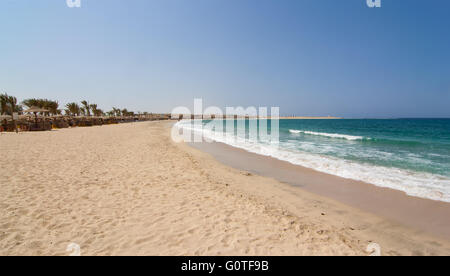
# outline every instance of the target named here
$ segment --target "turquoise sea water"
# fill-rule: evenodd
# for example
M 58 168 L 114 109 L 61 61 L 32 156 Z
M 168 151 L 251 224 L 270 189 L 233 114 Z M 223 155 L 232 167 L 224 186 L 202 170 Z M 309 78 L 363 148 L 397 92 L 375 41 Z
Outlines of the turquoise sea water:
M 415 196 L 450 202 L 450 119 L 396 119 L 389 120 L 367 119 L 354 119 L 350 120 L 279 120 L 279 144 L 249 135 L 250 120 L 245 121 L 245 131 L 242 131 L 244 124 L 234 121 L 236 129 L 234 133 L 228 132 L 228 137 L 233 135 L 236 139 L 225 139 L 226 128 L 216 124 L 216 128 L 210 129 L 201 127 L 211 125 L 211 121 L 205 121 L 194 127 L 197 131 L 201 131 L 205 137 L 253 152 L 297 164 L 323 172 L 347 178 L 364 181 L 378 186 L 387 187 L 403 191 L 410 195 Z M 272 131 L 268 120 L 268 132 Z M 183 124 L 193 126 L 185 122 Z

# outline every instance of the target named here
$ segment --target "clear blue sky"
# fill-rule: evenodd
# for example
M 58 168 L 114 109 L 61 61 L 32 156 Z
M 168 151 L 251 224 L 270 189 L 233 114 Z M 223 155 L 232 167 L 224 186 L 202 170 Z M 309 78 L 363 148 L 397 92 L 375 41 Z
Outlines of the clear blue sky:
M 364 0 L 83 0 L 80 9 L 68 9 L 65 0 L 0 0 L 0 90 L 16 96 L 21 100 L 30 97 L 43 97 L 58 100 L 61 104 L 85 99 L 99 104 L 105 111 L 114 106 L 139 111 L 170 112 L 173 107 L 181 105 L 192 106 L 194 97 L 204 98 L 205 105 L 230 106 L 279 106 L 282 114 L 313 115 L 332 115 L 350 117 L 450 117 L 450 0 L 382 0 L 382 9 L 369 9 Z

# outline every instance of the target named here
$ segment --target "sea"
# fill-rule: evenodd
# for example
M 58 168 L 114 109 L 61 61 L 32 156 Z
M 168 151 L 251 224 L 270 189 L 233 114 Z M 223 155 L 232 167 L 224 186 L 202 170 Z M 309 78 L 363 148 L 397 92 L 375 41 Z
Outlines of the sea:
M 258 154 L 274 158 L 329 174 L 361 181 L 378 186 L 402 191 L 411 196 L 450 202 L 450 119 L 340 119 L 336 120 L 280 119 L 277 123 L 270 120 L 242 120 L 233 120 L 234 128 L 226 128 L 227 120 L 216 122 L 210 120 L 190 121 L 181 121 L 176 125 L 180 128 L 193 130 L 209 140 L 220 142 Z M 278 128 L 278 139 L 268 139 L 266 135 L 258 135 L 259 131 L 270 134 Z

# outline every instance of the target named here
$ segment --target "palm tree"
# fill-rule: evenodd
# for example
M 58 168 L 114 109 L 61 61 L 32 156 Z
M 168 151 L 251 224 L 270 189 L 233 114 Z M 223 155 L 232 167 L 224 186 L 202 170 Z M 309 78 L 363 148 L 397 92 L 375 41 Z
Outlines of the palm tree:
M 59 104 L 57 101 L 55 101 L 46 100 L 45 99 L 43 108 L 48 109 L 50 114 L 54 115 L 58 114 L 58 110 Z
M 98 108 L 97 104 L 91 104 L 90 107 L 94 116 L 99 117 L 103 115 L 103 111 L 102 110 Z
M 102 109 L 96 109 L 96 111 L 95 116 L 99 117 L 104 115 L 104 113 Z
M 113 112 L 115 116 L 120 117 L 121 115 L 121 110 L 117 108 L 113 107 Z
M 81 109 L 77 103 L 73 102 L 71 103 L 66 104 L 66 113 L 67 113 L 73 116 L 79 116 L 81 111 Z
M 8 96 L 5 92 L 5 94 L 0 94 L 0 115 L 3 115 L 7 113 L 8 107 Z
M 91 108 L 89 104 L 86 100 L 85 100 L 80 103 L 84 106 L 85 114 L 85 115 L 90 116 L 90 108 Z
M 92 110 L 92 114 L 95 116 L 97 115 L 95 115 L 97 110 L 99 110 L 96 108 L 98 108 L 97 104 L 91 104 L 89 105 L 91 112 Z
M 17 112 L 21 111 L 20 110 L 20 105 L 17 105 L 17 98 L 13 96 L 9 96 L 8 98 L 8 102 L 10 106 L 11 114 Z
M 10 106 L 11 114 L 12 115 L 14 115 L 15 112 L 18 112 L 17 98 L 12 96 L 9 96 L 7 99 Z M 16 120 L 14 118 L 13 120 L 14 124 L 14 128 L 16 132 L 17 133 L 18 133 L 17 124 Z
M 34 107 L 44 108 L 43 105 L 43 100 L 38 100 L 40 99 L 31 98 L 33 99 L 26 99 L 22 101 L 22 104 L 29 108 Z
M 124 116 L 129 116 L 129 113 L 127 109 L 126 108 L 121 111 L 123 117 Z
M 6 114 L 7 115 L 13 115 L 13 113 L 17 112 L 21 112 L 22 108 L 21 106 L 17 104 L 17 98 L 13 96 L 9 96 L 5 93 L 6 94 L 0 94 L 0 114 L 2 115 Z

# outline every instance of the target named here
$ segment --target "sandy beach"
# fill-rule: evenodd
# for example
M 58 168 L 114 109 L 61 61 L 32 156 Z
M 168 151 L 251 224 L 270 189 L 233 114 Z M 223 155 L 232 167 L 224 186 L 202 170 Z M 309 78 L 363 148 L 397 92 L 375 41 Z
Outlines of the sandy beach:
M 432 233 L 401 224 L 383 216 L 365 211 L 298 187 L 224 165 L 206 153 L 182 143 L 176 144 L 170 138 L 171 122 L 147 122 L 55 130 L 50 132 L 7 133 L 0 136 L 0 150 L 2 154 L 0 161 L 0 255 L 68 255 L 67 246 L 71 243 L 79 244 L 83 255 L 368 255 L 367 246 L 372 243 L 380 244 L 382 255 L 450 255 L 450 243 L 446 238 L 438 237 Z
M 300 187 L 302 191 L 306 191 L 336 200 L 347 205 L 372 213 L 418 230 L 438 236 L 450 241 L 450 237 L 450 203 L 411 196 L 402 191 L 378 186 L 368 183 L 324 173 L 274 158 L 253 153 L 221 143 L 215 142 L 211 143 L 190 143 L 191 146 L 208 153 L 225 165 L 274 179 L 294 187 Z

